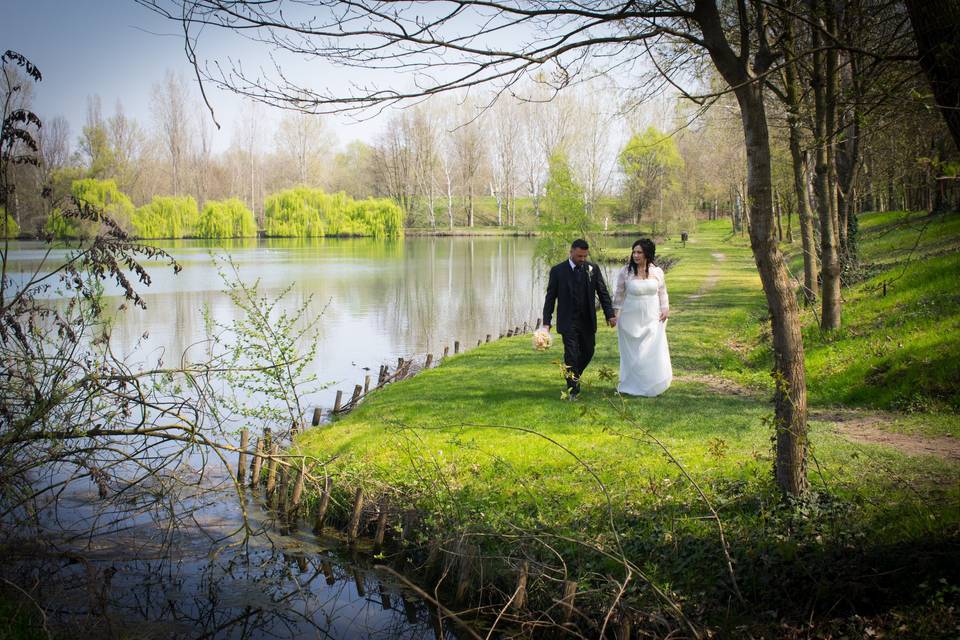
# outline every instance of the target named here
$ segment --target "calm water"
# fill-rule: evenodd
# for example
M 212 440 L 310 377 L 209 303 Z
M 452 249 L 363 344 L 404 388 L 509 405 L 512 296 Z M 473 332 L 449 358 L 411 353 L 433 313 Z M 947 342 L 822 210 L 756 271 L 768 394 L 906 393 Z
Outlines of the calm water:
M 202 360 L 203 352 L 195 346 L 207 337 L 201 309 L 207 307 L 221 325 L 241 317 L 227 295 L 212 256 L 231 256 L 245 282 L 260 281 L 260 293 L 271 298 L 292 285 L 283 306 L 293 310 L 312 295 L 311 314 L 322 314 L 316 356 L 309 368 L 327 388 L 305 399 L 305 407 L 331 407 L 338 387 L 348 393 L 369 373 L 375 377 L 381 363 L 396 366 L 397 357 L 422 359 L 428 352 L 438 357 L 458 339 L 465 350 L 487 335 L 532 322 L 541 314 L 545 275 L 533 266 L 536 240 L 525 238 L 412 238 L 398 241 L 359 239 L 274 240 L 218 243 L 183 241 L 159 243 L 184 267 L 178 275 L 160 264 L 150 266 L 153 285 L 139 288 L 149 309 L 116 311 L 122 301 L 115 290 L 107 290 L 114 350 L 132 363 L 176 365 L 185 352 L 188 360 Z M 43 584 L 42 600 L 58 613 L 53 617 L 101 629 L 105 636 L 139 633 L 145 637 L 332 638 L 454 638 L 455 629 L 438 623 L 434 612 L 390 577 L 305 530 L 282 536 L 252 499 L 248 507 L 260 533 L 234 547 L 241 506 L 230 491 L 206 493 L 200 503 L 187 498 L 176 508 L 193 512 L 197 526 L 176 531 L 172 540 L 163 521 L 136 520 L 92 541 L 66 542 L 54 553 L 25 546 L 24 558 L 10 559 L 1 573 L 21 584 Z M 87 484 L 61 496 L 57 517 L 60 525 L 80 524 L 97 510 L 95 489 Z M 18 243 L 10 254 L 13 273 L 36 269 L 44 248 L 38 243 Z M 213 484 L 223 479 L 223 469 L 207 469 Z
M 363 239 L 255 240 L 214 244 L 200 241 L 157 242 L 184 267 L 179 274 L 157 264 L 149 268 L 154 283 L 148 288 L 140 288 L 149 309 L 114 312 L 113 346 L 118 353 L 130 354 L 132 362 L 154 362 L 159 355 L 171 367 L 187 349 L 206 338 L 201 309 L 208 307 L 219 322 L 227 324 L 240 315 L 226 295 L 212 256 L 231 256 L 245 282 L 260 280 L 260 292 L 272 298 L 287 286 L 294 285 L 283 303 L 291 310 L 312 295 L 311 313 L 322 315 L 317 356 L 309 369 L 331 386 L 309 398 L 305 405 L 331 407 L 338 387 L 347 394 L 371 372 L 375 379 L 381 363 L 395 366 L 398 357 L 419 359 L 431 352 L 437 358 L 458 339 L 463 350 L 476 345 L 477 340 L 527 322 L 532 324 L 541 313 L 545 276 L 534 271 L 535 240 L 527 238 L 413 238 L 395 241 Z M 40 244 L 20 243 L 11 254 L 14 269 L 31 268 L 40 256 Z M 194 346 L 187 355 L 198 360 L 204 355 Z M 122 302 L 118 297 L 110 308 L 114 309 Z

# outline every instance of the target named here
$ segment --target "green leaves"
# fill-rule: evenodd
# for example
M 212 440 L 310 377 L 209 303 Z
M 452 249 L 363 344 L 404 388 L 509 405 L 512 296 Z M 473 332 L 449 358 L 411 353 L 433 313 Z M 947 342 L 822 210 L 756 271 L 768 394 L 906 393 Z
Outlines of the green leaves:
M 269 297 L 260 293 L 258 280 L 249 284 L 244 281 L 236 264 L 227 258 L 218 265 L 225 291 L 238 313 L 230 323 L 221 322 L 206 308 L 204 315 L 212 345 L 227 345 L 223 351 L 212 354 L 223 365 L 226 391 L 220 399 L 224 409 L 277 433 L 283 433 L 293 425 L 299 426 L 304 414 L 300 401 L 301 395 L 318 390 L 316 375 L 306 373 L 306 367 L 316 359 L 320 313 L 309 313 L 313 298 L 308 295 L 299 306 L 289 309 L 284 300 L 297 283 L 292 283 L 275 296 Z
M 403 212 L 397 204 L 386 198 L 357 201 L 343 193 L 328 194 L 321 190 L 302 187 L 283 191 L 267 197 L 265 201 L 265 232 L 267 236 L 280 237 L 321 237 L 330 235 L 351 236 L 366 236 L 395 238 L 403 235 Z
M 638 213 L 643 213 L 663 191 L 670 191 L 679 187 L 679 172 L 685 165 L 673 138 L 665 135 L 654 127 L 650 127 L 643 133 L 634 134 L 620 153 L 618 160 L 626 178 L 625 193 L 630 207 Z
M 230 238 L 253 237 L 257 236 L 257 227 L 252 213 L 243 202 L 236 198 L 231 198 L 223 201 L 207 201 L 201 213 L 197 223 L 194 235 L 201 238 Z

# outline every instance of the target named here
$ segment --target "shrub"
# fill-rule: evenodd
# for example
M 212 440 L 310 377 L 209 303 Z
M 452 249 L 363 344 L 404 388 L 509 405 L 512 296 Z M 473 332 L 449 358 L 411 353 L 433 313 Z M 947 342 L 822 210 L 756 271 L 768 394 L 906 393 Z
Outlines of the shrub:
M 90 178 L 72 181 L 71 194 L 78 202 L 80 206 L 87 206 L 97 209 L 114 220 L 121 229 L 129 230 L 135 211 L 134 206 L 130 200 L 117 186 L 114 180 L 101 180 Z M 75 218 L 64 218 L 58 209 L 54 209 L 45 228 L 56 237 L 92 237 L 99 232 L 100 224 Z
M 197 204 L 193 197 L 154 196 L 153 200 L 148 204 L 136 210 L 132 219 L 135 235 L 141 238 L 180 238 L 193 235 L 200 215 Z
M 402 233 L 403 212 L 398 205 L 388 199 L 371 199 L 355 201 L 344 193 L 328 194 L 319 189 L 295 188 L 273 194 L 265 199 L 265 232 L 267 236 L 282 237 L 320 237 L 330 235 L 368 236 L 379 237 L 399 237 Z
M 201 238 L 222 238 L 255 237 L 257 233 L 257 227 L 252 213 L 240 199 L 233 198 L 223 201 L 208 201 L 201 212 L 195 228 L 194 235 Z

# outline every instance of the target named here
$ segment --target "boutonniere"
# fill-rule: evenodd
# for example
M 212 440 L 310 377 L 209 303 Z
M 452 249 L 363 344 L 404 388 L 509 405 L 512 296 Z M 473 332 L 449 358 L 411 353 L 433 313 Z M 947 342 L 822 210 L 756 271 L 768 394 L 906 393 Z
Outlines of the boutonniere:
M 594 270 L 593 265 L 588 263 L 588 276 L 592 277 L 592 274 L 593 270 Z

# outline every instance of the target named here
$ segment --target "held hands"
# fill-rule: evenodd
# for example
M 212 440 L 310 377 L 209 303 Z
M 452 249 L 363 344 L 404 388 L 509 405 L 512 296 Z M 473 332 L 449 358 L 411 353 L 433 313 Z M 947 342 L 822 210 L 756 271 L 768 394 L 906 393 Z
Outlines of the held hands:
M 608 325 L 611 327 L 616 327 L 618 320 L 617 316 L 613 316 L 607 320 Z

